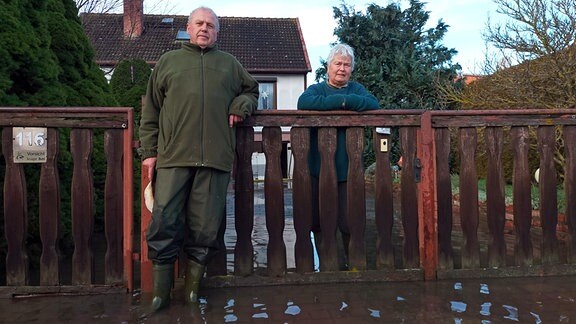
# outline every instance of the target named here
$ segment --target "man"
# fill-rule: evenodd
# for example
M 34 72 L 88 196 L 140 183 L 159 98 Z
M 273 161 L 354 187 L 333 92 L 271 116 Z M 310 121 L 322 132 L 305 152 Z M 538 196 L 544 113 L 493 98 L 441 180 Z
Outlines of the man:
M 297 106 L 299 110 L 317 110 L 321 111 L 336 110 L 350 110 L 359 112 L 369 110 L 379 109 L 378 99 L 371 94 L 358 82 L 350 81 L 355 61 L 353 49 L 346 44 L 337 44 L 331 50 L 327 59 L 327 72 L 328 80 L 311 86 L 299 97 Z M 338 224 L 344 244 L 344 252 L 346 255 L 350 235 L 348 225 L 346 211 L 346 192 L 348 169 L 348 157 L 346 149 L 346 128 L 337 128 L 337 145 L 335 155 L 335 161 L 338 184 Z M 318 205 L 318 181 L 321 163 L 317 140 L 317 129 L 311 129 L 310 139 L 311 143 L 309 158 L 309 167 L 312 175 L 313 217 L 312 229 L 317 248 L 320 243 L 320 227 Z M 345 270 L 347 262 L 346 256 L 341 258 L 341 267 Z
M 173 280 L 174 264 L 182 247 L 188 259 L 185 280 L 185 298 L 188 303 L 197 303 L 199 285 L 207 264 L 219 250 L 218 231 L 225 215 L 226 195 L 235 154 L 235 125 L 251 114 L 257 106 L 258 94 L 258 84 L 232 55 L 217 49 L 215 44 L 219 30 L 219 20 L 212 9 L 200 7 L 191 12 L 187 26 L 190 43 L 183 44 L 183 48 L 165 53 L 159 60 L 150 77 L 140 127 L 142 171 L 155 178 L 154 203 L 151 223 L 147 231 L 149 256 L 153 263 L 153 291 L 152 312 L 169 305 Z

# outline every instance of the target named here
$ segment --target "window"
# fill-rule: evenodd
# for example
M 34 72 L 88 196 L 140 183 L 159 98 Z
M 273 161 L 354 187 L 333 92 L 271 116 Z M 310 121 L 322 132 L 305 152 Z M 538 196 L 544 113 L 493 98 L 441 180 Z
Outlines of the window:
M 186 30 L 178 30 L 176 37 L 176 40 L 179 41 L 189 41 L 190 39 L 190 37 Z
M 276 82 L 266 81 L 259 81 L 259 89 L 258 110 L 263 110 L 276 109 Z

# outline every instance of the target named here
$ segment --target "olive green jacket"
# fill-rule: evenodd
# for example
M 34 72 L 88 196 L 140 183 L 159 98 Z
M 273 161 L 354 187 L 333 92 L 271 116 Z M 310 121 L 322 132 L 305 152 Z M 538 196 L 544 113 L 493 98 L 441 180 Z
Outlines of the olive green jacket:
M 257 105 L 259 91 L 258 84 L 236 59 L 228 53 L 219 50 L 215 47 L 203 49 L 195 45 L 187 43 L 180 49 L 168 52 L 161 56 L 150 77 L 149 81 L 139 129 L 141 145 L 139 151 L 142 158 L 157 157 L 156 168 L 183 167 L 209 167 L 225 171 L 231 171 L 235 155 L 235 128 L 230 128 L 228 122 L 230 113 L 246 118 L 254 111 Z

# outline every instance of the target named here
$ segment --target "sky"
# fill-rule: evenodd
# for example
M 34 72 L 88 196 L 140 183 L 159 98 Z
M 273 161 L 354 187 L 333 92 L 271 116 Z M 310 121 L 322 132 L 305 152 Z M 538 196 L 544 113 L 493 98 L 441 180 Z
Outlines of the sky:
M 150 13 L 170 13 L 182 15 L 188 15 L 190 11 L 199 6 L 204 6 L 212 8 L 218 16 L 249 17 L 293 18 L 299 19 L 313 72 L 309 74 L 308 79 L 313 80 L 315 71 L 320 65 L 320 58 L 326 59 L 330 48 L 330 44 L 336 41 L 333 31 L 336 26 L 336 22 L 333 16 L 333 7 L 340 7 L 342 2 L 338 0 L 300 0 L 278 1 L 248 0 L 241 1 L 235 0 L 201 1 L 179 0 L 169 0 L 170 7 L 163 8 L 163 12 L 146 12 Z M 458 53 L 452 61 L 461 64 L 463 74 L 471 74 L 480 73 L 480 69 L 486 50 L 486 45 L 482 37 L 482 32 L 486 29 L 486 25 L 489 18 L 491 23 L 502 20 L 504 16 L 496 12 L 497 7 L 492 0 L 426 0 L 425 10 L 430 13 L 427 27 L 434 27 L 441 18 L 449 27 L 442 43 L 445 47 L 457 49 Z M 371 2 L 383 7 L 388 5 L 389 1 L 345 0 L 347 6 L 353 6 L 355 10 L 365 12 L 366 8 Z M 154 11 L 146 7 L 148 1 L 152 4 L 155 0 L 144 0 L 145 11 Z M 400 0 L 402 8 L 408 7 L 408 0 Z

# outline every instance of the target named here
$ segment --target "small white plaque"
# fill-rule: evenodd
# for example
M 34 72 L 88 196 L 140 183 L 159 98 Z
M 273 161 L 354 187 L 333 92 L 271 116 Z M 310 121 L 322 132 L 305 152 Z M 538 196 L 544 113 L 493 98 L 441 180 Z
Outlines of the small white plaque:
M 376 132 L 379 134 L 390 135 L 391 133 L 391 132 L 390 128 L 386 127 L 376 127 Z
M 14 163 L 45 163 L 47 159 L 47 128 L 25 127 L 13 127 L 13 155 Z

